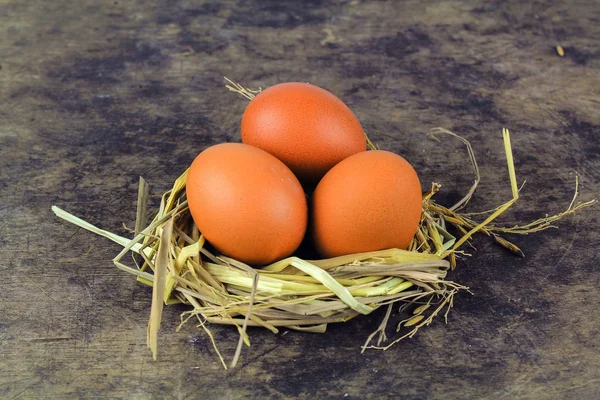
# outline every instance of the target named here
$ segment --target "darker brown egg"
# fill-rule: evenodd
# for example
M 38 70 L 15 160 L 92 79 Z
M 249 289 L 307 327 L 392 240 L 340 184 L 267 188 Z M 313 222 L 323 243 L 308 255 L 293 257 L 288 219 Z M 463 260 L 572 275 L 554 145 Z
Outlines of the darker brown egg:
M 349 156 L 366 150 L 366 139 L 360 123 L 354 114 L 341 100 L 331 93 L 319 87 L 305 83 L 290 82 L 273 86 L 259 93 L 248 105 L 242 119 L 241 130 L 242 142 L 263 149 L 283 161 L 296 175 L 303 184 L 314 185 L 336 164 Z

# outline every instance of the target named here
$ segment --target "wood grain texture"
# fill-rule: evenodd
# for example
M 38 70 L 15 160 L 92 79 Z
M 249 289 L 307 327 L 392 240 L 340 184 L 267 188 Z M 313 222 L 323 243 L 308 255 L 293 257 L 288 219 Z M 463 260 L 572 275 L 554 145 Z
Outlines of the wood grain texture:
M 439 145 L 424 136 L 429 128 L 443 126 L 469 138 L 481 163 L 482 183 L 468 210 L 488 209 L 511 197 L 500 136 L 502 126 L 511 129 L 519 181 L 527 180 L 520 202 L 501 219 L 508 225 L 560 211 L 569 205 L 578 173 L 582 200 L 600 196 L 600 6 L 597 1 L 306 1 L 57 1 L 0 0 L 0 398 L 240 399 L 245 398 L 468 398 L 575 399 L 600 397 L 599 239 L 597 210 L 588 210 L 560 222 L 560 229 L 513 239 L 527 255 L 517 259 L 486 239 L 476 239 L 474 256 L 462 259 L 452 278 L 472 288 L 474 295 L 460 294 L 447 326 L 440 321 L 388 351 L 360 353 L 360 346 L 384 314 L 380 313 L 331 327 L 325 336 L 292 332 L 282 336 L 251 328 L 251 347 L 244 350 L 239 368 L 224 372 L 202 330 L 190 324 L 175 332 L 183 306 L 166 306 L 159 338 L 159 359 L 154 363 L 145 342 L 152 291 L 111 265 L 119 247 L 56 219 L 49 209 L 54 203 L 95 224 L 124 235 L 134 226 L 138 176 L 144 176 L 155 195 L 163 192 L 203 148 L 214 143 L 239 140 L 239 125 L 246 101 L 224 90 L 223 75 L 255 88 L 290 80 L 311 82 L 335 93 L 353 109 L 375 142 L 406 157 L 415 166 L 426 189 L 433 180 L 444 184 L 439 200 L 449 203 L 467 190 L 472 181 L 463 148 L 448 138 Z M 238 337 L 231 327 L 212 326 L 223 354 L 232 357 Z M 557 56 L 556 45 L 564 47 L 565 57 Z M 394 311 L 393 322 L 403 318 Z

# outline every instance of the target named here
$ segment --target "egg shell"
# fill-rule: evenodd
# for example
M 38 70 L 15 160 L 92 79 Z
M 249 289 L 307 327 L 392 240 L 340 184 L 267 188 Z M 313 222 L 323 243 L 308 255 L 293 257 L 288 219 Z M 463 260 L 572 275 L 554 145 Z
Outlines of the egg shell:
M 346 104 L 330 92 L 314 85 L 296 82 L 289 82 L 272 86 L 258 94 L 248 105 L 242 117 L 241 134 L 243 143 L 258 147 L 274 155 L 285 163 L 296 175 L 302 183 L 315 185 L 334 165 L 351 155 L 366 150 L 366 139 L 360 122 Z
M 286 257 L 294 252 L 303 239 L 307 224 L 307 201 L 302 186 L 292 172 L 279 160 L 270 154 L 258 148 L 239 143 L 225 143 L 209 147 L 197 156 L 190 167 L 187 178 L 186 191 L 190 212 L 200 232 L 219 252 L 243 262 L 256 265 L 264 265 Z
M 421 216 L 422 193 L 419 179 L 415 170 L 402 156 L 386 151 L 377 150 L 359 153 L 345 159 L 330 170 L 317 185 L 311 201 L 311 230 L 316 249 L 322 257 L 334 257 L 342 255 L 393 248 L 405 248 L 409 245 L 417 230 Z

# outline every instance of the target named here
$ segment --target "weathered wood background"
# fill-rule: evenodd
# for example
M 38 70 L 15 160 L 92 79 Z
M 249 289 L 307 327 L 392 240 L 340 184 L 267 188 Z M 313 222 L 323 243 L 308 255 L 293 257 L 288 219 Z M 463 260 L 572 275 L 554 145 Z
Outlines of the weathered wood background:
M 598 206 L 561 221 L 559 229 L 513 239 L 528 255 L 518 259 L 484 238 L 474 241 L 477 251 L 462 260 L 451 278 L 469 286 L 475 295 L 460 294 L 446 326 L 441 320 L 388 351 L 360 353 L 360 346 L 378 323 L 383 313 L 331 327 L 325 336 L 292 332 L 282 336 L 252 328 L 252 346 L 244 350 L 239 368 L 224 371 L 201 329 L 188 325 L 175 332 L 183 306 L 165 307 L 158 362 L 153 361 L 144 341 L 152 291 L 111 265 L 119 246 L 56 219 L 49 209 L 55 204 L 99 226 L 127 236 L 122 224 L 133 227 L 138 176 L 146 177 L 155 196 L 163 192 L 203 148 L 214 143 L 239 140 L 239 124 L 246 100 L 224 90 L 223 75 L 255 88 L 291 80 L 312 82 L 339 95 L 355 112 L 374 141 L 407 157 L 419 172 L 425 190 L 433 180 L 444 184 L 438 200 L 450 203 L 467 190 L 473 179 L 463 147 L 450 137 L 437 144 L 424 134 L 439 125 L 465 136 L 474 146 L 484 180 L 468 210 L 488 209 L 510 198 L 500 128 L 512 130 L 519 182 L 526 180 L 521 199 L 501 220 L 507 224 L 528 221 L 565 209 L 571 200 L 578 173 L 582 201 L 600 196 L 600 3 L 596 1 L 288 1 L 66 1 L 0 0 L 0 398 L 134 398 L 456 398 L 591 399 L 600 397 L 600 292 Z M 233 327 L 210 327 L 223 353 L 230 359 L 238 337 Z M 556 45 L 564 47 L 564 57 L 557 56 Z

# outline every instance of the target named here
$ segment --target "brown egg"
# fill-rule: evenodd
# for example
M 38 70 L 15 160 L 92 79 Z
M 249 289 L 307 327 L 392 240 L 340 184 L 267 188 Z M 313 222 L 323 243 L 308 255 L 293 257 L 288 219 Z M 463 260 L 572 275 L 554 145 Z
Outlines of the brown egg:
M 297 178 L 283 163 L 269 153 L 255 147 L 238 143 L 225 143 L 213 146 L 200 153 L 192 164 L 188 173 L 186 191 L 190 212 L 199 230 L 212 245 L 223 254 L 249 264 L 264 265 L 288 256 L 295 251 L 301 242 L 305 233 L 307 222 L 307 204 L 305 194 Z
M 421 215 L 422 192 L 418 177 L 412 166 L 403 157 L 387 151 L 376 150 L 358 153 L 345 159 L 331 169 L 317 185 L 312 198 L 311 230 L 317 251 L 324 257 L 332 257 L 349 254 L 393 248 L 406 248 L 410 243 L 417 230 Z
M 241 126 L 241 134 L 243 142 L 260 148 L 272 154 L 284 162 L 296 175 L 302 183 L 315 185 L 331 167 L 350 155 L 366 150 L 366 139 L 360 123 L 354 114 L 341 100 L 331 93 L 319 87 L 305 83 L 290 82 L 272 86 L 258 94 L 248 105 L 243 116 Z

